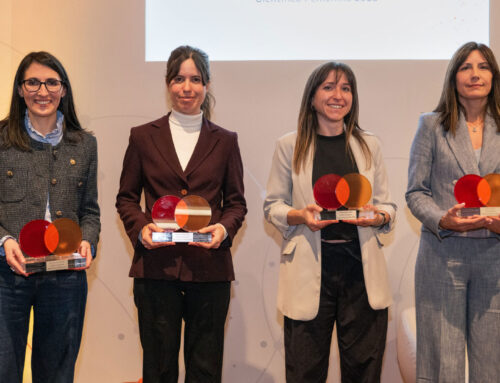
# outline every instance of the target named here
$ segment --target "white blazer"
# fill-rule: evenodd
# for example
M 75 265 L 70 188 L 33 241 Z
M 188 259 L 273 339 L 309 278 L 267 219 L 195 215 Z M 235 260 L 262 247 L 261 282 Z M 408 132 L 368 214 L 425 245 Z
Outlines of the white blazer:
M 264 204 L 264 212 L 266 219 L 274 225 L 283 235 L 281 254 L 277 308 L 286 316 L 296 320 L 310 320 L 315 318 L 318 313 L 321 283 L 321 242 L 320 231 L 312 232 L 305 224 L 290 226 L 287 222 L 287 214 L 292 209 L 301 209 L 315 202 L 313 195 L 312 182 L 313 152 L 310 154 L 300 173 L 296 174 L 292 169 L 293 152 L 296 140 L 296 132 L 281 137 L 277 143 L 267 186 L 267 194 Z M 383 162 L 378 139 L 367 131 L 362 133 L 372 153 L 372 163 L 369 169 L 358 141 L 354 138 L 350 139 L 349 144 L 360 173 L 368 179 L 372 186 L 372 198 L 369 203 L 390 214 L 391 218 L 388 224 L 381 227 L 358 227 L 359 240 L 361 247 L 364 278 L 370 306 L 374 309 L 382 309 L 388 307 L 392 302 L 385 259 L 381 247 L 383 246 L 377 236 L 377 232 L 386 232 L 391 231 L 395 216 L 396 205 L 392 202 L 388 186 L 387 174 Z

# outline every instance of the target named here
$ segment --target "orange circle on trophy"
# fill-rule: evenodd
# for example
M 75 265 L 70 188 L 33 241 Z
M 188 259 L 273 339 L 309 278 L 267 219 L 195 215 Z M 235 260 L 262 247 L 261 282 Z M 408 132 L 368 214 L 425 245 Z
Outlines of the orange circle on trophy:
M 78 224 L 74 221 L 68 218 L 59 218 L 52 222 L 47 229 L 44 236 L 45 245 L 51 252 L 57 255 L 66 255 L 71 254 L 77 251 L 82 241 L 82 233 Z
M 357 209 L 361 208 L 369 202 L 372 194 L 372 189 L 371 185 L 369 181 L 366 177 L 361 174 L 357 173 L 350 173 L 343 176 L 349 187 L 349 192 L 348 197 L 344 203 L 343 201 L 344 206 L 350 209 Z
M 337 184 L 335 188 L 335 195 L 339 203 L 344 206 L 347 201 L 348 201 L 350 194 L 350 185 L 344 177 L 342 177 Z
M 47 228 L 50 224 L 50 222 L 45 220 L 33 220 L 24 225 L 20 232 L 19 237 L 20 246 L 22 251 L 31 257 L 42 257 L 46 256 L 50 254 L 50 252 L 47 248 L 44 241 L 44 236 Z
M 485 202 L 486 206 L 491 207 L 496 207 L 500 206 L 500 174 L 496 173 L 490 173 L 492 174 L 488 174 L 483 177 L 488 183 L 491 192 L 490 197 L 486 203 Z
M 176 222 L 175 211 L 177 204 L 182 200 L 178 197 L 171 195 L 165 195 L 157 200 L 153 206 L 151 214 L 153 222 L 159 227 L 163 229 L 168 230 L 174 231 L 179 229 L 178 223 Z
M 336 192 L 337 185 L 338 185 L 342 178 L 341 176 L 334 174 L 327 174 L 317 179 L 314 185 L 313 190 L 314 199 L 318 205 L 325 209 L 332 210 L 338 209 L 342 204 L 337 197 Z M 345 188 L 346 184 L 339 187 L 339 195 L 344 198 Z
M 454 189 L 454 193 L 457 203 L 465 203 L 466 208 L 476 207 L 480 207 L 484 206 L 478 195 L 478 186 L 483 178 L 481 176 L 473 174 L 469 174 L 460 178 L 455 185 Z
M 489 206 L 488 203 L 489 202 L 491 198 L 492 190 L 490 185 L 487 179 L 483 177 L 479 182 L 477 186 L 477 190 L 476 190 L 479 201 L 485 206 Z
M 209 203 L 202 197 L 194 195 L 190 195 L 185 197 L 179 201 L 175 209 L 175 219 L 178 225 L 184 230 L 194 232 L 208 225 L 210 221 L 212 212 Z

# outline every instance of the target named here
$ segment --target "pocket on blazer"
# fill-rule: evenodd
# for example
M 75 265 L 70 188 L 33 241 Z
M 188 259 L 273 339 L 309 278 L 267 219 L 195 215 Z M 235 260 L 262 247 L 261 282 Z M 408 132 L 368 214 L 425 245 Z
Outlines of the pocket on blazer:
M 0 166 L 0 200 L 3 202 L 17 202 L 21 201 L 25 198 L 27 186 L 28 173 L 28 169 L 11 166 Z
M 297 245 L 297 244 L 295 241 L 291 240 L 285 240 L 282 245 L 281 250 L 281 255 L 284 256 L 291 256 L 294 252 Z

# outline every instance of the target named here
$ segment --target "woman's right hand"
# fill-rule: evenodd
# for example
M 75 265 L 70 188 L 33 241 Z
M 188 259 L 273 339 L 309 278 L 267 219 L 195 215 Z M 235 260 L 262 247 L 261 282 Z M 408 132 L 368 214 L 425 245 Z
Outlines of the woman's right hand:
M 445 215 L 441 219 L 439 223 L 440 228 L 447 230 L 459 232 L 464 232 L 479 229 L 485 227 L 492 220 L 488 217 L 475 215 L 476 216 L 464 217 L 458 216 L 458 211 L 466 205 L 463 202 L 462 204 L 458 204 L 449 209 Z
M 8 238 L 3 245 L 5 252 L 6 260 L 12 271 L 20 275 L 27 277 L 28 275 L 23 269 L 22 264 L 25 263 L 25 258 L 23 254 L 17 241 L 12 238 Z
M 161 247 L 175 245 L 175 242 L 152 242 L 152 232 L 163 232 L 163 230 L 154 223 L 150 223 L 143 227 L 141 234 L 141 242 L 145 248 L 150 250 Z
M 314 232 L 320 230 L 325 227 L 331 224 L 340 222 L 337 220 L 320 220 L 320 213 L 323 209 L 319 206 L 315 204 L 309 204 L 304 208 L 297 210 L 298 209 L 293 209 L 288 212 L 287 219 L 288 224 L 291 225 L 305 224 L 310 230 Z

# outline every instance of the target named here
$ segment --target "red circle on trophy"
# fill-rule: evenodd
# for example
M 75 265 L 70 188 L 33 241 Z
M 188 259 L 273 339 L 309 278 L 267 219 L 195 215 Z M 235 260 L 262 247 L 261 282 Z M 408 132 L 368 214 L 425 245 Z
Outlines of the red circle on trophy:
M 478 193 L 478 186 L 482 179 L 479 175 L 472 174 L 468 174 L 460 178 L 455 185 L 454 190 L 454 194 L 456 199 L 458 203 L 465 203 L 465 207 L 467 208 L 484 206 L 479 198 Z
M 313 193 L 316 203 L 320 206 L 325 209 L 332 210 L 338 209 L 342 204 L 338 199 L 336 194 L 336 190 L 337 186 L 342 178 L 341 176 L 334 174 L 328 174 L 319 178 L 315 183 L 313 189 Z M 346 184 L 339 187 L 339 194 L 341 197 L 345 197 L 344 193 Z
M 500 206 L 500 174 L 493 173 L 485 175 L 480 183 L 480 185 L 485 181 L 489 187 L 489 193 L 490 191 L 489 197 L 486 201 L 482 201 L 486 206 L 491 207 L 496 207 Z M 480 197 L 481 200 L 481 194 Z M 478 193 L 479 195 L 479 190 Z M 484 189 L 484 185 L 483 186 Z
M 61 218 L 55 220 L 50 224 L 45 232 L 44 237 L 45 244 L 48 250 L 57 255 L 66 255 L 71 254 L 77 251 L 82 241 L 82 233 L 78 224 L 74 221 L 68 218 Z
M 366 177 L 361 174 L 357 173 L 349 173 L 343 177 L 349 186 L 349 190 L 348 199 L 342 204 L 346 207 L 350 209 L 359 209 L 366 205 L 370 200 L 372 193 L 372 189 L 371 185 L 369 181 Z
M 175 196 L 171 195 L 167 195 L 158 199 L 155 203 L 152 208 L 152 213 L 151 213 L 153 222 L 159 227 L 166 230 L 178 230 L 180 225 L 176 222 L 175 211 L 177 205 L 181 199 Z
M 184 230 L 194 232 L 208 225 L 210 221 L 212 212 L 209 203 L 202 197 L 194 195 L 190 195 L 185 197 L 179 201 L 175 209 L 175 218 L 178 225 Z
M 31 257 L 43 257 L 49 255 L 50 253 L 45 244 L 44 238 L 45 232 L 50 223 L 49 221 L 41 220 L 33 220 L 24 225 L 19 234 L 19 239 L 21 250 Z

